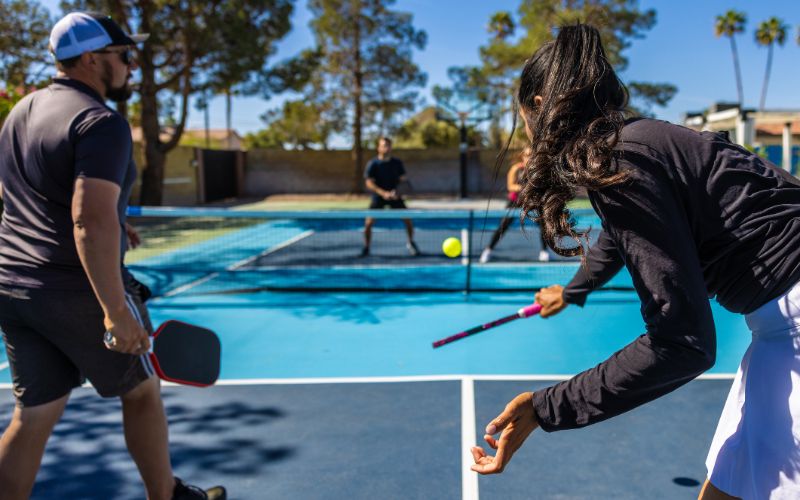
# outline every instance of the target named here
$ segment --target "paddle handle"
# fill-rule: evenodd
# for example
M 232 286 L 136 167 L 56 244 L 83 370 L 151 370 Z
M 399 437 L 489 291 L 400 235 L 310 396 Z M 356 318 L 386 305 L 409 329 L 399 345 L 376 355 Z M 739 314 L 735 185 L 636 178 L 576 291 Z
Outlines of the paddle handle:
M 433 348 L 437 348 L 447 344 L 474 334 L 499 326 L 517 319 L 529 317 L 539 313 L 541 309 L 541 305 L 535 303 L 519 309 L 516 313 L 479 326 L 474 327 L 468 330 L 461 332 L 440 340 L 433 342 Z

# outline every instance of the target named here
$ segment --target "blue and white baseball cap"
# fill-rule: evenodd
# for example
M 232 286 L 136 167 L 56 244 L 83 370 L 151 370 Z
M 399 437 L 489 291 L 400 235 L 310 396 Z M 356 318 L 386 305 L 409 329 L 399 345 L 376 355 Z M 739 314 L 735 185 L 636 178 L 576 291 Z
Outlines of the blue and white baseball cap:
M 108 46 L 121 45 L 132 45 L 143 42 L 148 38 L 149 34 L 128 35 L 110 17 L 95 13 L 73 12 L 68 14 L 56 23 L 50 34 L 50 46 L 53 52 L 55 59 L 59 61 L 78 56 L 84 53 L 101 49 Z

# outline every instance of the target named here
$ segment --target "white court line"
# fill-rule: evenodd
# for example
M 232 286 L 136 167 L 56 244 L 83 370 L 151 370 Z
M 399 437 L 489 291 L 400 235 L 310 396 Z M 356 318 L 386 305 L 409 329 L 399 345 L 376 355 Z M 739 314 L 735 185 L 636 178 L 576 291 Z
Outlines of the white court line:
M 314 234 L 314 230 L 308 230 L 293 237 L 279 244 L 269 248 L 256 255 L 247 258 L 233 264 L 227 268 L 228 271 L 232 271 L 245 266 L 261 257 L 271 254 Z
M 281 249 L 302 239 L 311 235 L 315 231 L 309 230 L 279 244 L 265 250 L 257 255 L 241 260 L 233 264 L 226 269 L 228 271 L 233 271 L 263 256 Z M 200 285 L 219 276 L 220 272 L 214 272 L 203 277 L 188 283 L 169 291 L 162 296 L 165 297 L 171 297 L 182 293 L 190 289 Z
M 461 381 L 461 431 L 462 467 L 462 500 L 479 500 L 479 489 L 478 474 L 469 469 L 473 461 L 470 448 L 475 445 L 476 427 L 476 420 L 474 390 L 474 381 L 557 381 L 569 379 L 571 375 L 554 374 L 552 375 L 448 375 L 422 376 L 372 377 L 291 378 L 283 379 L 231 379 L 218 381 L 215 385 L 230 386 L 324 384 L 347 383 L 390 383 L 413 382 Z M 732 380 L 736 374 L 706 374 L 696 378 L 702 380 Z M 0 389 L 11 389 L 13 384 L 1 383 Z M 177 384 L 161 381 L 164 386 L 176 386 Z M 9 363 L 2 363 L 0 370 L 5 369 Z M 91 387 L 87 382 L 83 387 Z
M 561 381 L 571 379 L 574 375 L 567 374 L 521 375 L 486 375 L 456 374 L 454 375 L 405 376 L 369 377 L 327 377 L 305 378 L 273 378 L 251 379 L 230 379 L 217 381 L 216 385 L 288 385 L 313 384 L 362 383 L 397 383 L 420 382 L 460 381 L 468 377 L 474 381 Z M 705 374 L 695 378 L 701 380 L 733 380 L 736 373 L 726 373 L 722 374 Z
M 217 277 L 219 275 L 218 271 L 210 274 L 174 289 L 169 291 L 162 296 L 165 297 L 170 297 L 184 292 L 194 287 L 211 280 Z
M 214 385 L 221 386 L 283 385 L 369 383 L 396 383 L 419 382 L 460 381 L 468 378 L 474 381 L 561 381 L 570 379 L 573 375 L 559 374 L 533 375 L 475 375 L 460 374 L 456 375 L 404 376 L 370 377 L 327 377 L 305 378 L 265 378 L 243 379 L 220 379 Z M 725 373 L 721 374 L 707 374 L 701 375 L 695 380 L 733 380 L 736 373 Z M 13 386 L 9 383 L 0 383 L 0 389 L 8 389 Z M 177 386 L 177 384 L 161 381 L 164 386 Z
M 470 469 L 471 464 L 474 463 L 470 449 L 475 446 L 476 426 L 475 421 L 476 417 L 475 412 L 474 385 L 473 379 L 469 377 L 464 377 L 461 381 L 461 422 L 462 438 L 461 442 L 462 454 L 462 500 L 479 500 L 479 495 L 478 474 Z
M 470 448 L 475 445 L 476 425 L 474 381 L 556 381 L 570 379 L 571 375 L 552 374 L 554 375 L 448 375 L 424 376 L 372 377 L 295 378 L 291 379 L 238 379 L 220 380 L 215 384 L 224 386 L 243 385 L 288 385 L 311 384 L 356 383 L 389 383 L 410 382 L 461 381 L 461 437 L 462 459 L 462 500 L 479 500 L 479 489 L 478 474 L 469 469 L 473 461 Z M 703 380 L 732 380 L 736 374 L 706 374 L 696 378 Z M 12 389 L 12 383 L 0 383 L 0 389 Z M 8 367 L 8 362 L 0 364 L 0 372 Z M 164 386 L 176 386 L 177 384 L 161 381 Z M 91 387 L 87 381 L 82 387 Z

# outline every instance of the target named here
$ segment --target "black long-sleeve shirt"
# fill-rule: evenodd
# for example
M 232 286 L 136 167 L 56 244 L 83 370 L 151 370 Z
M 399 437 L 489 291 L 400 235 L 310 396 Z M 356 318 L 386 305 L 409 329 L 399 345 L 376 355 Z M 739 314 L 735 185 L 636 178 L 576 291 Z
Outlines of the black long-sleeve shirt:
M 566 381 L 534 393 L 534 406 L 542 429 L 550 431 L 580 427 L 610 418 L 668 393 L 714 365 L 716 336 L 708 298 L 715 297 L 722 306 L 734 312 L 748 313 L 785 292 L 800 279 L 800 183 L 779 168 L 712 132 L 701 133 L 661 121 L 642 119 L 627 122 L 617 149 L 623 153 L 617 166 L 630 173 L 626 182 L 588 194 L 603 223 L 603 231 L 588 253 L 586 261 L 564 292 L 567 302 L 583 305 L 586 295 L 609 280 L 624 265 L 631 274 L 647 332 L 601 364 Z

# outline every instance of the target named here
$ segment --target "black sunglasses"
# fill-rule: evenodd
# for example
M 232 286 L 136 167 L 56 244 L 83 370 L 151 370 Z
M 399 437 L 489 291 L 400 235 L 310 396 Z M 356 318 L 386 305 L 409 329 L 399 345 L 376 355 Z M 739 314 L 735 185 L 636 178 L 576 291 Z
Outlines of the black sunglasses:
M 122 62 L 126 65 L 130 65 L 133 61 L 133 54 L 131 49 L 129 47 L 123 51 L 102 50 L 92 51 L 95 53 L 114 53 L 119 54 Z

